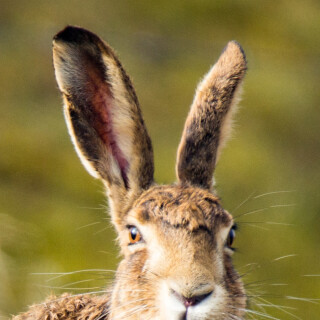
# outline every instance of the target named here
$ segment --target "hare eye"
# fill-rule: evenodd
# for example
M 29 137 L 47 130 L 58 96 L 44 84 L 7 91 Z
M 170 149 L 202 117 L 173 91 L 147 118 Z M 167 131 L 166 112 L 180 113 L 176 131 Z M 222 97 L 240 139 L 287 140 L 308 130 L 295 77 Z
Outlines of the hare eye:
M 227 245 L 230 249 L 234 241 L 236 233 L 235 232 L 236 227 L 234 225 L 230 230 L 228 236 L 227 241 Z
M 140 241 L 141 241 L 142 237 L 141 234 L 137 228 L 133 226 L 132 225 L 129 229 L 129 244 L 134 244 Z

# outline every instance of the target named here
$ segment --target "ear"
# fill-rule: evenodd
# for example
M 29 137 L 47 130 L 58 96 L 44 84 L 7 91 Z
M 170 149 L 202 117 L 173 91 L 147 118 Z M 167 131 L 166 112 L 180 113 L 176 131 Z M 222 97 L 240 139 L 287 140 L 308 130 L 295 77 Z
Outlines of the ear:
M 146 130 L 136 95 L 130 80 L 111 48 L 96 35 L 84 29 L 69 26 L 55 36 L 53 43 L 53 57 L 56 79 L 64 100 L 64 109 L 67 125 L 76 150 L 83 164 L 91 175 L 102 180 L 106 186 L 109 194 L 113 221 L 116 225 L 120 225 L 124 213 L 141 191 L 148 188 L 153 183 L 153 154 L 151 141 Z
M 212 184 L 212 177 L 220 150 L 224 144 L 230 132 L 232 120 L 232 115 L 235 111 L 239 96 L 239 88 L 246 72 L 246 60 L 245 55 L 240 45 L 236 41 L 231 41 L 224 50 L 216 63 L 198 86 L 192 106 L 186 121 L 181 141 L 178 150 L 176 171 L 178 179 L 180 183 L 186 183 L 210 189 Z

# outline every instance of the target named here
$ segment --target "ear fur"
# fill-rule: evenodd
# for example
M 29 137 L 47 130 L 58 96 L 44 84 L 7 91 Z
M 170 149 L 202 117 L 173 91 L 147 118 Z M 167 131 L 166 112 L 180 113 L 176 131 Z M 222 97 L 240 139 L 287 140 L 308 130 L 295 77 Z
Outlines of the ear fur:
M 142 190 L 146 189 L 153 183 L 153 154 L 151 141 L 146 130 L 137 98 L 130 80 L 111 48 L 96 35 L 82 28 L 69 26 L 54 36 L 53 47 L 53 60 L 57 82 L 64 100 L 64 111 L 68 128 L 77 152 L 86 169 L 96 178 L 102 179 L 107 188 L 113 211 L 113 220 L 116 225 L 121 224 L 122 216 L 126 209 Z
M 247 68 L 245 55 L 240 45 L 234 41 L 230 41 L 226 47 L 218 60 L 198 86 L 189 114 L 186 121 L 180 144 L 178 149 L 176 171 L 179 182 L 183 184 L 189 184 L 209 189 L 211 188 L 213 174 L 217 160 L 221 147 L 225 144 L 230 132 L 232 120 L 232 115 L 236 109 L 236 105 L 239 99 L 239 89 Z

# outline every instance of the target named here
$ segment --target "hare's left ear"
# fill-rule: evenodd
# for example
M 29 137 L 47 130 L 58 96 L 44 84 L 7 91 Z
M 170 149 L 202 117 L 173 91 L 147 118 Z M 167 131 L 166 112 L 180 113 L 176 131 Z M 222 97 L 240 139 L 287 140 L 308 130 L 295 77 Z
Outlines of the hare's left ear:
M 82 162 L 91 175 L 102 180 L 105 184 L 109 193 L 109 199 L 113 209 L 111 213 L 115 224 L 119 225 L 126 210 L 141 191 L 147 189 L 153 182 L 153 154 L 151 141 L 146 130 L 136 95 L 130 80 L 111 48 L 95 34 L 81 28 L 69 26 L 55 36 L 53 44 L 53 56 L 55 72 L 58 85 L 64 99 L 64 109 L 68 128 L 77 152 Z
M 232 114 L 236 108 L 237 101 L 239 96 L 239 88 L 246 71 L 246 60 L 245 55 L 240 45 L 236 41 L 231 41 L 224 50 L 216 63 L 198 86 L 192 106 L 186 121 L 181 141 L 178 150 L 176 170 L 179 182 L 210 189 L 212 182 L 212 177 L 220 150 L 227 139 L 231 128 L 232 118 Z

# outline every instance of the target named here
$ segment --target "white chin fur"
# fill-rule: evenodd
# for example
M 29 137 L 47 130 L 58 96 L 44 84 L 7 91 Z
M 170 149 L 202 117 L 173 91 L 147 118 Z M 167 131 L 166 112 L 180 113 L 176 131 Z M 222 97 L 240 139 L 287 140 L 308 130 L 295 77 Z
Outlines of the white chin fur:
M 188 310 L 186 308 L 183 304 L 175 295 L 171 294 L 169 287 L 164 283 L 162 284 L 159 294 L 160 304 L 160 320 L 182 320 L 187 312 L 186 320 L 205 320 L 214 319 L 215 315 L 219 319 L 220 319 L 219 315 L 223 314 L 223 309 L 224 301 L 223 297 L 225 294 L 224 290 L 218 286 L 215 287 L 215 292 L 198 304 L 194 306 L 189 307 Z

